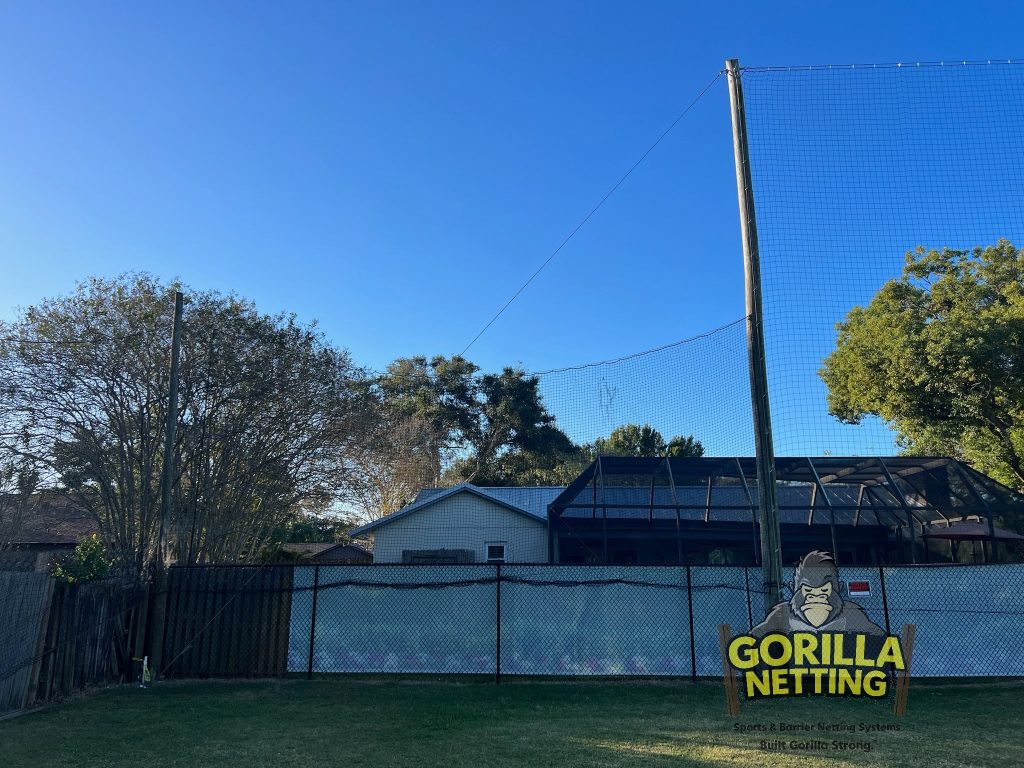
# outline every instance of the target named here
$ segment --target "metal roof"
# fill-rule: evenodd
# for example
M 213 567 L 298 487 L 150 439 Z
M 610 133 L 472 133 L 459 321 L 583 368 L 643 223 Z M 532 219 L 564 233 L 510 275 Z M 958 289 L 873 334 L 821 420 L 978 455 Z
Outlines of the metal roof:
M 995 515 L 1024 515 L 1024 500 L 1012 490 L 950 457 L 828 457 L 777 457 L 775 462 L 781 522 L 792 522 L 902 526 L 912 521 L 916 525 L 954 519 L 973 514 L 990 518 Z M 755 459 L 747 457 L 655 458 L 599 457 L 549 505 L 553 518 L 591 517 L 660 519 L 665 518 L 742 521 L 756 516 L 758 498 Z

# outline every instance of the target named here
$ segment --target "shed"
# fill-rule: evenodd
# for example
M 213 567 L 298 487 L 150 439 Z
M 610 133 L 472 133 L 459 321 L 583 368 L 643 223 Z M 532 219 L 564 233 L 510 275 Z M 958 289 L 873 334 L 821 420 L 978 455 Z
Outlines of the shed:
M 286 543 L 281 545 L 281 550 L 300 557 L 316 564 L 359 564 L 370 563 L 373 559 L 372 554 L 363 542 L 329 542 L 327 543 Z

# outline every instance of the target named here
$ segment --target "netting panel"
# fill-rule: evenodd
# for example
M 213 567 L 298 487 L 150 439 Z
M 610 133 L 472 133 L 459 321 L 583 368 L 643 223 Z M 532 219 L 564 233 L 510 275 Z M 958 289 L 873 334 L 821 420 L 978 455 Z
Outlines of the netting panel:
M 854 306 L 867 304 L 886 280 L 900 276 L 905 253 L 917 247 L 966 249 L 994 244 L 1002 237 L 1024 246 L 1024 64 L 995 63 L 974 65 L 857 67 L 769 70 L 745 69 L 742 73 L 761 259 L 767 356 L 776 454 L 781 455 L 882 455 L 894 453 L 894 434 L 875 418 L 856 426 L 844 425 L 828 415 L 825 386 L 816 373 L 836 343 L 836 326 Z
M 545 675 L 658 675 L 681 676 L 690 674 L 689 627 L 685 569 L 626 566 L 507 566 L 502 568 L 502 671 L 506 674 Z
M 313 672 L 475 673 L 494 672 L 496 601 L 493 566 L 452 565 L 404 567 L 400 566 L 319 566 Z M 293 604 L 289 671 L 306 671 L 308 663 L 311 601 Z M 308 586 L 312 584 L 309 567 L 301 577 Z

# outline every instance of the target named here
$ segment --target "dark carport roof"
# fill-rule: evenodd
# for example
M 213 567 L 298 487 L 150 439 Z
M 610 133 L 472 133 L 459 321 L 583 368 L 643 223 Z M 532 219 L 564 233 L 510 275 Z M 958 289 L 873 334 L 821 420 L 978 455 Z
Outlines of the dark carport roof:
M 775 464 L 781 520 L 803 520 L 808 523 L 905 525 L 911 518 L 917 525 L 938 521 L 944 523 L 971 515 L 1007 517 L 1024 514 L 1024 501 L 1010 489 L 957 460 L 947 457 L 776 457 Z M 548 506 L 553 517 L 607 514 L 608 518 L 683 516 L 715 520 L 749 520 L 759 501 L 755 458 L 747 457 L 649 458 L 599 457 Z

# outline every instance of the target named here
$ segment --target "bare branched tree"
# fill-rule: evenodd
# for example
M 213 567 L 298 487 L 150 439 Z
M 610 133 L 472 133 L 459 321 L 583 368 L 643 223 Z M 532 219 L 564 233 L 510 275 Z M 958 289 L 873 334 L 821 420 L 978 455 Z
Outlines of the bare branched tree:
M 433 485 L 437 480 L 436 447 L 438 440 L 429 423 L 418 415 L 401 413 L 379 399 L 364 401 L 359 430 L 360 438 L 358 444 L 352 445 L 347 455 L 348 469 L 345 485 L 345 500 L 354 507 L 363 520 L 374 520 L 396 511 L 411 501 L 419 489 Z
M 13 453 L 0 447 L 0 552 L 8 549 L 17 539 L 27 518 L 33 513 L 38 505 L 38 497 L 36 493 L 40 475 L 39 470 L 31 460 Z
M 355 409 L 360 375 L 345 352 L 329 345 L 315 327 L 299 325 L 293 315 L 262 316 L 251 303 L 234 296 L 186 291 L 176 456 L 174 517 L 168 534 L 179 563 L 250 559 L 267 541 L 271 531 L 300 506 L 306 509 L 330 503 L 344 479 L 344 460 L 353 432 L 345 427 Z M 167 285 L 146 274 L 109 280 L 91 279 L 70 296 L 45 300 L 25 311 L 17 322 L 0 325 L 0 422 L 28 448 L 24 452 L 53 470 L 66 493 L 94 515 L 106 540 L 140 574 L 156 556 L 160 521 L 160 483 L 164 458 L 163 435 L 167 403 L 172 296 L 180 285 Z

